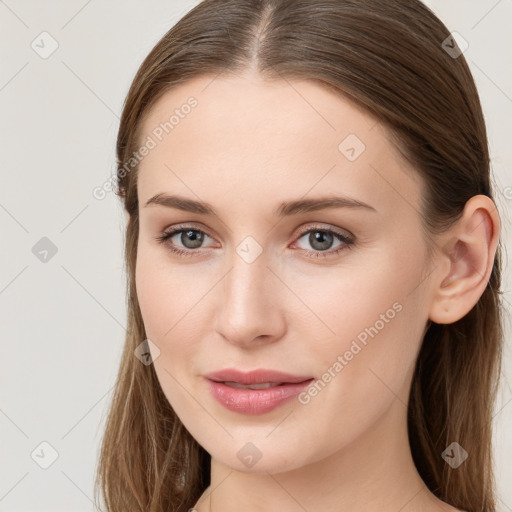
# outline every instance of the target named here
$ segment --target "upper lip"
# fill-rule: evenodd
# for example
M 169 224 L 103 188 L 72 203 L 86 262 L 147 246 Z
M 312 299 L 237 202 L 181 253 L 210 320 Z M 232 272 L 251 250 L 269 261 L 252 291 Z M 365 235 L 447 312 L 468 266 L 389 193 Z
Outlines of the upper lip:
M 211 380 L 219 382 L 236 382 L 244 385 L 267 383 L 297 383 L 312 379 L 312 376 L 305 376 L 293 375 L 278 371 L 267 369 L 259 369 L 248 372 L 243 372 L 236 369 L 223 369 L 218 371 L 206 374 L 205 377 Z

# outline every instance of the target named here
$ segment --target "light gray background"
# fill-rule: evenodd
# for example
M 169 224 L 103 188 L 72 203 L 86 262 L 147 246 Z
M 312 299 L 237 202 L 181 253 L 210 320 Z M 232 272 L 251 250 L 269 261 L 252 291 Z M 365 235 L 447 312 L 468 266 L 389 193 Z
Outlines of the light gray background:
M 70 1 L 0 0 L 0 231 L 0 312 L 2 351 L 0 361 L 1 388 L 0 405 L 0 511 L 92 511 L 93 479 L 107 405 L 110 400 L 125 334 L 125 293 L 122 254 L 124 213 L 113 192 L 100 201 L 91 193 L 115 172 L 115 138 L 123 101 L 136 69 L 160 37 L 198 1 L 175 0 L 127 1 L 74 0 Z M 478 85 L 488 126 L 498 204 L 503 220 L 503 241 L 510 247 L 510 223 L 508 219 L 512 203 L 512 66 L 510 62 L 512 0 L 433 0 L 428 3 L 452 31 L 458 31 L 470 44 L 465 53 Z M 508 316 L 504 376 L 495 417 L 495 450 L 501 511 L 512 511 L 512 412 L 510 320 Z M 59 251 L 44 264 L 31 251 L 40 238 L 48 237 Z M 58 44 L 58 49 L 45 60 L 31 47 L 33 40 L 43 52 L 40 34 L 46 30 Z M 507 263 L 504 287 L 506 304 L 510 309 L 510 272 Z M 37 463 L 51 462 L 51 449 L 41 442 L 48 442 L 59 456 L 46 470 Z M 44 44 L 47 51 L 51 40 L 47 37 Z

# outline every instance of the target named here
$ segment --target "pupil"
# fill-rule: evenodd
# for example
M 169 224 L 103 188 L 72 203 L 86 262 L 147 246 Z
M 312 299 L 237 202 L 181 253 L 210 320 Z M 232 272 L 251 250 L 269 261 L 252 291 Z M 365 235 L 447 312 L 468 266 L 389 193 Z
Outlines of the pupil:
M 309 241 L 312 247 L 316 248 L 318 250 L 325 250 L 329 248 L 332 242 L 332 235 L 324 232 L 319 231 L 315 231 L 310 233 Z
M 181 240 L 182 242 L 187 248 L 195 248 L 200 247 L 203 240 L 204 236 L 203 234 L 192 230 L 182 232 Z

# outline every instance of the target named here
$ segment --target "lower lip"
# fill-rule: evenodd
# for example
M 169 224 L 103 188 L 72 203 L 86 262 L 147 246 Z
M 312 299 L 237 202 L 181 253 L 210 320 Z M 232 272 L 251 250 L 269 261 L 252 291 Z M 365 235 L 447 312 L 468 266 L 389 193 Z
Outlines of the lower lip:
M 272 410 L 288 401 L 302 392 L 314 379 L 311 379 L 300 383 L 286 384 L 264 389 L 246 389 L 234 388 L 224 384 L 207 379 L 210 391 L 215 399 L 222 405 L 231 411 L 251 415 L 262 414 Z

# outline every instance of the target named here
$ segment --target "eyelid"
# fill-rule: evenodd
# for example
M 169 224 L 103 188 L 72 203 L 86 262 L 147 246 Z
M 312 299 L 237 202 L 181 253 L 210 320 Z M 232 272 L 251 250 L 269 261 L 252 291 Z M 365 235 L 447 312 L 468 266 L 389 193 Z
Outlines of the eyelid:
M 166 228 L 162 231 L 162 234 L 170 233 L 177 234 L 177 232 L 190 230 L 199 232 L 204 234 L 213 239 L 216 238 L 210 234 L 208 230 L 201 225 L 193 222 L 188 223 L 182 223 L 173 225 Z
M 189 223 L 185 223 L 174 225 L 170 228 L 166 228 L 162 233 L 163 235 L 168 233 L 172 233 L 171 237 L 182 232 L 191 231 L 195 231 L 203 234 L 207 236 L 216 242 L 216 238 L 210 234 L 208 230 L 202 227 L 196 227 L 196 223 L 191 222 Z M 208 249 L 204 247 L 197 249 L 183 249 L 186 251 L 191 252 L 199 252 L 206 249 Z
M 302 227 L 300 232 L 295 236 L 299 238 L 302 237 L 306 233 L 316 230 L 321 231 L 326 231 L 333 232 L 341 236 L 341 237 L 353 240 L 355 238 L 354 235 L 347 230 L 342 230 L 339 228 L 329 225 L 319 223 L 315 223 L 317 224 L 303 228 Z

